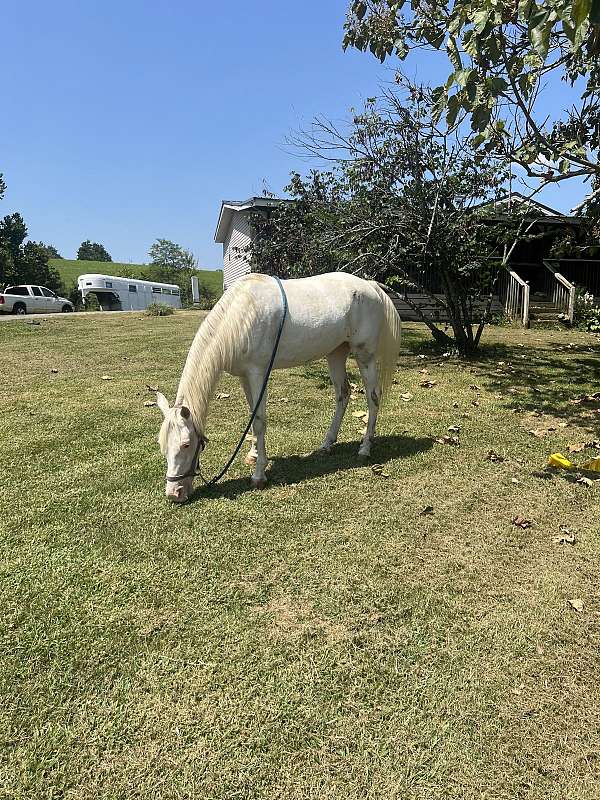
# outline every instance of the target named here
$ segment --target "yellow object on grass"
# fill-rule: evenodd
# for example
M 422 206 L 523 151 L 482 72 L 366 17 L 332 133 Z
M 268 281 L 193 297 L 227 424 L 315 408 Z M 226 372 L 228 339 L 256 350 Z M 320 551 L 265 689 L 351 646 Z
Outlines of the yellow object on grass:
M 548 462 L 548 466 L 556 467 L 563 469 L 573 469 L 575 465 L 571 461 L 565 457 L 560 453 L 554 453 L 549 456 Z
M 590 461 L 582 464 L 580 468 L 586 470 L 600 472 L 600 457 L 596 457 Z

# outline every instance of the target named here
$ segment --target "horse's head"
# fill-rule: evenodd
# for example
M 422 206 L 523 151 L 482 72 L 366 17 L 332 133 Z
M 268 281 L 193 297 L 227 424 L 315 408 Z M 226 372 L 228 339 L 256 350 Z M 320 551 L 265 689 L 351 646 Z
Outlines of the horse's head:
M 161 451 L 167 460 L 166 497 L 175 502 L 182 503 L 186 501 L 191 494 L 199 456 L 207 441 L 205 437 L 197 431 L 193 423 L 190 411 L 185 405 L 176 405 L 171 408 L 165 396 L 157 391 L 157 404 L 163 415 L 164 419 L 159 434 L 159 442 Z

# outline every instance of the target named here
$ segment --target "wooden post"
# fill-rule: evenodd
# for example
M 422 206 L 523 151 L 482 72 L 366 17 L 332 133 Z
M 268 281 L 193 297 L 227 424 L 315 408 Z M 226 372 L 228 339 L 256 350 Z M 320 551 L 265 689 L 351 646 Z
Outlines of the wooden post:
M 525 328 L 529 328 L 530 324 L 529 315 L 530 293 L 530 286 L 527 282 L 523 287 L 523 312 L 522 323 Z

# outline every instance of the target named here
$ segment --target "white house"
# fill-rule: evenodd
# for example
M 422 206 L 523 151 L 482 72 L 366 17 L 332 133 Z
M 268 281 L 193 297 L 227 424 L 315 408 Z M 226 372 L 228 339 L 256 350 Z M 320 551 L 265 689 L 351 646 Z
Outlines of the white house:
M 260 197 L 252 197 L 244 201 L 223 201 L 214 238 L 215 242 L 223 244 L 223 285 L 224 291 L 241 277 L 252 270 L 248 259 L 244 252 L 244 248 L 249 244 L 252 238 L 252 231 L 249 220 L 250 215 L 257 212 L 266 216 L 275 208 L 283 202 L 290 202 L 278 198 Z

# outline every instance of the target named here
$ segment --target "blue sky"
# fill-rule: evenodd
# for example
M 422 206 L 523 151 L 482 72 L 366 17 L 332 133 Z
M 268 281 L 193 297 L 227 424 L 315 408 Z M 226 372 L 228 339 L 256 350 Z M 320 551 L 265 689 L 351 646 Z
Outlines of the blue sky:
M 391 77 L 390 67 L 382 66 L 370 55 L 340 49 L 346 0 L 306 0 L 302 3 L 262 0 L 222 4 L 184 0 L 175 3 L 153 0 L 55 1 L 4 0 L 0 11 L 2 96 L 2 124 L 0 128 L 0 170 L 9 186 L 0 213 L 22 212 L 32 238 L 54 244 L 66 258 L 73 258 L 82 239 L 103 242 L 115 261 L 143 262 L 154 239 L 169 238 L 194 251 L 205 268 L 221 267 L 221 247 L 212 242 L 221 199 L 245 199 L 266 189 L 280 194 L 291 169 L 307 169 L 305 164 L 285 150 L 285 136 L 321 113 L 339 119 Z M 579 186 L 544 193 L 545 201 L 565 211 L 582 195 Z M 425 54 L 407 64 L 411 74 L 424 81 L 433 76 L 433 62 Z

